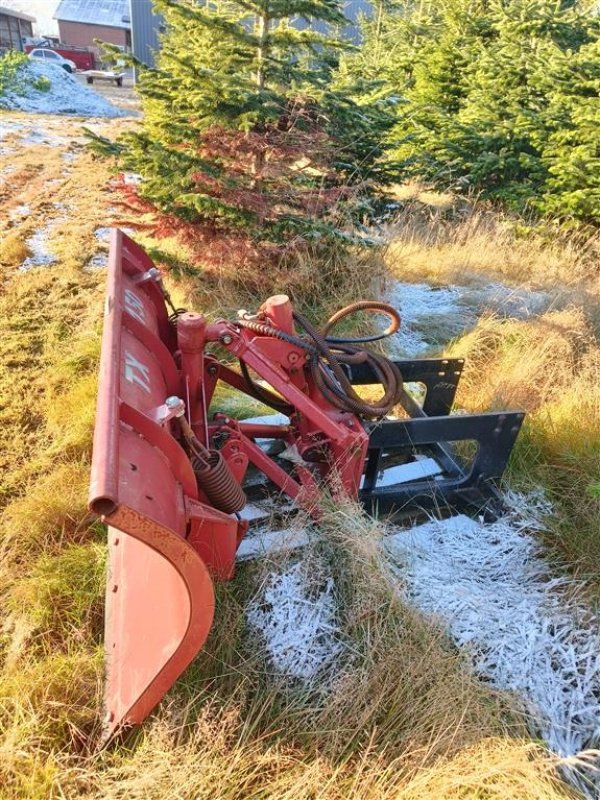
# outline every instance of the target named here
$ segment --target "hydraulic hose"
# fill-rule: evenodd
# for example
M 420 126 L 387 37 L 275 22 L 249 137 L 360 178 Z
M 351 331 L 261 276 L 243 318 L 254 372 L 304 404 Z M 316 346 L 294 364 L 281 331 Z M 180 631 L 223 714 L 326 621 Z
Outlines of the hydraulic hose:
M 337 408 L 368 418 L 382 418 L 398 403 L 403 390 L 403 381 L 399 370 L 390 359 L 357 345 L 380 340 L 396 332 L 401 324 L 399 314 L 391 305 L 378 301 L 359 301 L 340 310 L 328 320 L 322 331 L 317 330 L 300 312 L 294 312 L 294 320 L 306 337 L 295 336 L 280 330 L 263 321 L 244 319 L 235 320 L 235 324 L 264 336 L 271 336 L 303 349 L 307 353 L 309 369 L 316 386 L 326 399 Z M 330 337 L 326 334 L 343 319 L 359 311 L 374 313 L 383 313 L 389 317 L 391 323 L 386 330 L 376 335 L 353 338 Z M 342 366 L 351 364 L 368 363 L 384 389 L 384 395 L 374 403 L 367 402 L 356 393 Z M 244 362 L 240 361 L 241 370 L 252 394 L 272 406 L 289 414 L 293 409 L 258 386 L 251 378 Z

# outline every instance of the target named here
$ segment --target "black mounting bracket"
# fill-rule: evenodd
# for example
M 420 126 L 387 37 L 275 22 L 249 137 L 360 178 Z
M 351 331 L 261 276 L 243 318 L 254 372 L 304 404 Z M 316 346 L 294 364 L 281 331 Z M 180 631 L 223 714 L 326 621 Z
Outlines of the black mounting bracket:
M 360 498 L 369 512 L 414 515 L 426 512 L 446 513 L 451 510 L 482 514 L 492 519 L 502 513 L 502 500 L 496 485 L 504 472 L 524 418 L 524 412 L 511 412 L 472 414 L 451 414 L 456 392 L 464 364 L 463 359 L 419 359 L 395 362 L 406 383 L 419 383 L 424 386 L 425 396 L 421 406 L 406 390 L 400 400 L 408 418 L 374 423 L 369 426 L 370 444 Z M 431 457 L 440 468 L 438 473 L 390 485 L 384 479 L 385 471 L 391 467 L 416 461 Z M 349 378 L 353 385 L 378 384 L 377 377 L 366 364 L 349 367 Z M 464 444 L 474 442 L 476 447 Z

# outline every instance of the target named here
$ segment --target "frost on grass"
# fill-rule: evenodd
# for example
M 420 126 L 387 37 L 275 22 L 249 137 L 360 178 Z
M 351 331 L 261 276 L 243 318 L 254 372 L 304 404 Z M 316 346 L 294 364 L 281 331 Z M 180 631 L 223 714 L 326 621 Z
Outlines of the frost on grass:
M 108 267 L 108 253 L 104 251 L 100 251 L 93 256 L 88 262 L 84 269 L 87 271 L 92 271 L 98 269 L 104 269 Z
M 0 108 L 50 114 L 67 114 L 89 116 L 117 117 L 126 114 L 122 109 L 117 108 L 96 92 L 79 83 L 76 78 L 57 65 L 33 60 L 19 68 L 14 83 L 0 98 Z M 48 80 L 51 87 L 46 90 L 37 87 L 47 85 Z
M 112 228 L 108 227 L 98 227 L 94 232 L 95 238 L 100 242 L 104 243 L 108 243 L 111 235 Z
M 32 268 L 43 266 L 49 266 L 56 262 L 56 257 L 48 248 L 48 241 L 50 233 L 55 223 L 53 222 L 42 228 L 37 231 L 25 242 L 31 254 L 26 258 L 21 267 L 21 271 L 27 271 Z
M 487 311 L 506 317 L 523 319 L 542 312 L 548 307 L 549 295 L 545 292 L 513 287 L 498 283 L 492 283 L 477 287 L 457 285 L 437 287 L 424 283 L 395 282 L 386 298 L 401 314 L 401 326 L 399 332 L 388 340 L 389 352 L 394 357 L 412 357 L 419 356 L 430 347 L 439 346 L 474 326 L 482 312 Z
M 388 340 L 391 356 L 396 357 L 406 356 L 411 357 L 420 354 L 431 345 L 438 343 L 439 335 L 434 334 L 432 330 L 436 322 L 441 323 L 446 330 L 442 337 L 446 340 L 457 334 L 469 324 L 473 324 L 475 319 L 472 313 L 467 320 L 460 305 L 462 287 L 434 287 L 424 283 L 415 284 L 396 282 L 386 299 L 400 312 L 401 324 L 399 331 Z
M 394 535 L 387 542 L 388 551 L 401 567 L 399 571 L 407 600 L 425 613 L 446 624 L 457 644 L 469 653 L 475 672 L 498 688 L 516 693 L 523 701 L 530 717 L 533 735 L 541 736 L 552 751 L 567 758 L 600 745 L 600 635 L 598 623 L 577 596 L 577 586 L 567 577 L 553 577 L 530 530 L 541 527 L 540 518 L 551 510 L 541 493 L 526 496 L 513 493 L 506 497 L 514 510 L 493 524 L 483 524 L 463 516 L 428 523 Z M 600 787 L 600 775 L 592 770 L 584 787 L 582 776 L 573 772 L 570 777 L 592 797 Z
M 9 218 L 13 221 L 24 218 L 29 216 L 31 212 L 30 206 L 26 204 L 19 204 L 13 209 L 9 213 Z
M 270 574 L 260 594 L 247 607 L 247 621 L 262 637 L 269 657 L 277 671 L 286 676 L 310 682 L 335 660 L 342 648 L 339 629 L 336 620 L 336 608 L 333 593 L 333 578 L 326 578 L 319 588 L 309 576 L 309 568 L 305 562 L 299 562 L 282 572 Z

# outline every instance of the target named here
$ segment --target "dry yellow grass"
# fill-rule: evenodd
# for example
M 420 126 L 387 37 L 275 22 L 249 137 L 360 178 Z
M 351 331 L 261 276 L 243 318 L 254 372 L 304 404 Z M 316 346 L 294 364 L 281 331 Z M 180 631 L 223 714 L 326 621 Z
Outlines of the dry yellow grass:
M 600 347 L 582 309 L 571 307 L 522 322 L 483 318 L 473 331 L 464 336 L 449 349 L 449 354 L 467 358 L 467 368 L 459 388 L 458 403 L 471 410 L 518 408 L 527 411 L 526 421 L 512 461 L 511 476 L 513 483 L 526 488 L 544 486 L 555 506 L 555 513 L 548 521 L 547 544 L 558 556 L 560 562 L 586 580 L 596 595 L 600 592 L 600 441 Z
M 422 191 L 419 186 L 403 187 L 399 197 L 408 202 L 390 230 L 391 240 L 385 259 L 393 275 L 407 281 L 429 280 L 434 284 L 482 285 L 499 279 L 514 285 L 545 289 L 553 300 L 548 313 L 519 321 L 487 316 L 480 319 L 475 329 L 463 335 L 444 350 L 447 355 L 466 357 L 467 367 L 460 384 L 457 402 L 469 410 L 516 408 L 528 413 L 511 465 L 510 480 L 522 487 L 545 486 L 556 508 L 545 540 L 563 564 L 588 581 L 595 595 L 600 592 L 600 368 L 600 239 L 598 235 L 568 234 L 542 228 L 525 234 L 514 219 L 502 218 L 484 206 L 471 205 Z
M 551 289 L 571 289 L 582 284 L 600 293 L 600 235 L 590 233 L 570 234 L 546 228 L 526 229 L 516 218 L 504 217 L 484 205 L 460 203 L 449 195 L 440 196 L 412 186 L 400 195 L 406 204 L 388 227 L 389 246 L 387 250 L 386 262 L 393 274 L 404 280 L 430 280 L 436 283 L 468 283 L 480 276 L 501 278 L 520 285 L 531 285 Z
M 12 233 L 4 237 L 0 250 L 0 266 L 16 267 L 20 265 L 30 253 L 30 251 L 20 233 Z

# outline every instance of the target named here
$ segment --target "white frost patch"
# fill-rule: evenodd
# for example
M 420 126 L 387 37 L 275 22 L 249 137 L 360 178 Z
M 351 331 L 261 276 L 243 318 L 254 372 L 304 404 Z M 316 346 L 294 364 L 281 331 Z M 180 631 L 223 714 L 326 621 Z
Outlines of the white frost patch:
M 550 298 L 547 292 L 511 287 L 497 282 L 478 287 L 455 285 L 443 287 L 435 287 L 425 283 L 407 283 L 396 281 L 385 298 L 401 313 L 400 331 L 388 339 L 388 352 L 393 357 L 414 357 L 422 355 L 429 347 L 439 345 L 473 327 L 482 311 L 488 310 L 505 317 L 524 319 L 543 312 L 549 306 Z
M 124 185 L 132 185 L 136 186 L 141 184 L 143 182 L 143 178 L 141 174 L 130 172 L 122 172 L 122 178 Z
M 54 227 L 58 224 L 66 220 L 66 216 L 59 216 L 48 222 L 44 227 L 39 229 L 30 237 L 26 240 L 26 244 L 32 254 L 26 258 L 20 268 L 21 271 L 27 271 L 33 268 L 43 266 L 49 266 L 57 262 L 57 258 L 48 248 L 48 241 Z M 61 202 L 52 204 L 56 208 L 66 208 Z
M 52 132 L 35 128 L 30 130 L 27 134 L 21 137 L 19 141 L 20 145 L 44 145 L 50 147 L 62 147 L 68 139 L 62 136 L 59 136 Z
M 25 124 L 11 120 L 3 119 L 0 128 L 0 142 L 7 138 L 8 135 L 21 131 L 26 128 Z
M 515 510 L 495 523 L 481 524 L 464 516 L 429 523 L 398 533 L 386 540 L 386 546 L 393 559 L 401 564 L 400 572 L 407 600 L 422 611 L 446 624 L 457 644 L 467 649 L 476 672 L 498 688 L 515 692 L 523 699 L 530 715 L 533 733 L 542 736 L 549 748 L 561 756 L 574 756 L 587 749 L 597 748 L 600 740 L 600 634 L 598 623 L 577 599 L 575 585 L 567 578 L 552 577 L 536 541 L 529 533 L 532 527 L 540 527 L 540 514 L 550 510 L 542 495 L 528 496 L 511 494 Z M 600 773 L 589 778 L 600 789 Z M 583 787 L 573 772 L 570 777 Z
M 437 320 L 459 320 L 456 332 L 474 322 L 474 317 L 471 313 L 465 320 L 465 311 L 459 303 L 464 289 L 456 286 L 446 287 L 434 287 L 424 283 L 417 284 L 396 282 L 386 299 L 400 312 L 401 324 L 399 331 L 388 339 L 390 355 L 394 357 L 413 357 L 423 352 L 432 343 L 428 340 L 426 331 L 421 326 L 429 327 Z
M 270 575 L 261 595 L 251 602 L 247 610 L 247 619 L 250 625 L 260 633 L 264 640 L 267 651 L 276 669 L 284 675 L 309 682 L 337 657 L 342 648 L 339 629 L 335 617 L 336 608 L 333 596 L 333 578 L 326 578 L 324 589 L 317 590 L 307 574 L 308 570 L 306 562 L 299 562 L 282 573 Z
M 96 92 L 79 83 L 76 78 L 57 65 L 32 60 L 19 69 L 17 75 L 18 88 L 3 95 L 0 99 L 0 108 L 50 114 L 71 114 L 75 115 L 112 117 L 123 116 L 126 112 L 114 106 Z M 34 88 L 34 82 L 46 79 L 52 84 L 47 92 Z
M 111 235 L 112 228 L 108 227 L 99 227 L 94 232 L 95 238 L 99 241 L 104 243 L 108 243 Z
M 21 271 L 27 271 L 32 268 L 42 266 L 49 266 L 57 261 L 56 256 L 49 251 L 47 245 L 48 239 L 54 223 L 50 224 L 36 231 L 30 238 L 26 240 L 26 244 L 32 254 L 26 258 L 21 267 Z
M 513 287 L 498 283 L 493 283 L 478 289 L 465 289 L 464 300 L 477 306 L 480 310 L 488 309 L 502 316 L 518 319 L 525 319 L 546 310 L 550 302 L 550 297 L 547 292 L 531 290 L 523 287 Z
M 88 262 L 85 268 L 86 270 L 90 270 L 101 269 L 107 268 L 108 264 L 108 253 L 102 251 L 95 254 Z
M 31 211 L 29 205 L 25 204 L 20 204 L 10 211 L 9 217 L 12 221 L 26 217 L 30 215 Z

